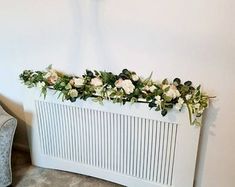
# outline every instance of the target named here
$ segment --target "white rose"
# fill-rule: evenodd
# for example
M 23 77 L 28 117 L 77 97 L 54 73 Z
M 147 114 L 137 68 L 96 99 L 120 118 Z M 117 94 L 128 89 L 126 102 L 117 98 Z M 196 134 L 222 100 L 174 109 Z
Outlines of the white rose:
M 115 82 L 115 86 L 118 88 L 121 88 L 122 87 L 123 79 L 120 79 Z
M 133 92 L 135 88 L 135 87 L 132 83 L 132 81 L 128 79 L 129 80 L 123 80 L 122 83 L 122 87 L 124 90 L 126 94 L 130 94 L 133 93 Z
M 37 86 L 40 90 L 45 86 L 45 82 L 39 82 L 38 81 Z
M 153 93 L 156 88 L 153 84 L 150 88 L 149 86 L 150 93 L 151 91 Z
M 169 87 L 169 90 L 165 93 L 166 95 L 167 96 L 171 98 L 175 99 L 175 98 L 180 96 L 180 94 L 175 85 L 170 85 L 170 88 L 169 85 L 163 85 L 162 89 L 163 88 L 164 89 L 168 87 Z
M 91 82 L 90 84 L 96 87 L 104 85 L 103 84 L 103 83 L 101 79 L 96 77 L 97 78 L 93 78 L 92 77 Z
M 84 79 L 82 78 L 73 78 L 72 81 L 74 83 L 74 87 L 77 87 L 78 88 L 83 86 L 84 84 Z
M 133 81 L 138 81 L 139 80 L 139 76 L 135 75 L 137 74 L 132 74 L 131 78 L 132 78 Z
M 76 89 L 72 89 L 70 90 L 69 90 L 68 94 L 73 98 L 78 97 L 78 91 Z
M 186 100 L 187 100 L 191 99 L 192 95 L 190 94 L 188 94 L 185 96 Z

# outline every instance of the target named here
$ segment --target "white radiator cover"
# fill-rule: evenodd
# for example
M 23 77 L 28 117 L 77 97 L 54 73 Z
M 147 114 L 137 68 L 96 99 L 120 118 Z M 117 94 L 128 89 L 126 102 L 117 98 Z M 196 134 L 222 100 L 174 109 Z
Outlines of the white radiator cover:
M 28 127 L 28 131 L 32 163 L 37 166 L 74 172 L 96 177 L 115 182 L 126 186 L 141 187 L 145 186 L 162 187 L 193 187 L 194 174 L 200 129 L 189 124 L 187 110 L 181 112 L 173 111 L 169 113 L 166 117 L 162 117 L 160 113 L 149 109 L 147 105 L 139 103 L 133 105 L 129 104 L 124 105 L 114 104 L 108 101 L 101 105 L 90 100 L 85 101 L 79 100 L 74 103 L 60 101 L 50 93 L 45 100 L 39 97 L 37 89 L 25 90 L 25 96 L 29 100 L 24 105 Z

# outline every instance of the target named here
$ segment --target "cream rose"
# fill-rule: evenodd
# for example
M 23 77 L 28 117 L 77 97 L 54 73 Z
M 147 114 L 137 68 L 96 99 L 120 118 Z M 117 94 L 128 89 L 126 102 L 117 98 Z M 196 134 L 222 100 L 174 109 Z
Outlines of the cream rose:
M 92 78 L 90 84 L 96 87 L 104 85 L 103 84 L 103 83 L 101 79 L 97 77 L 96 78 Z
M 124 90 L 126 94 L 130 94 L 133 93 L 133 92 L 135 88 L 135 87 L 132 82 L 132 81 L 128 79 L 124 80 L 120 79 L 115 82 L 115 86 L 118 88 L 123 88 L 123 90 Z
M 115 82 L 115 86 L 118 88 L 121 88 L 122 86 L 123 79 L 120 79 Z
M 72 80 L 74 87 L 77 87 L 78 88 L 83 86 L 84 84 L 84 79 L 82 78 L 73 78 Z

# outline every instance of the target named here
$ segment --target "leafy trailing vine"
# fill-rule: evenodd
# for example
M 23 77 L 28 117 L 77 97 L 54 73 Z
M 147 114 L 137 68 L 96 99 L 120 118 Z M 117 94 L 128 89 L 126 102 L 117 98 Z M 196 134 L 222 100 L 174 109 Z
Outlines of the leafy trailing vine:
M 37 87 L 40 89 L 42 94 L 46 97 L 47 89 L 52 89 L 60 93 L 57 97 L 62 97 L 62 100 L 69 100 L 74 103 L 77 99 L 81 99 L 85 100 L 91 97 L 96 101 L 102 104 L 102 100 L 110 100 L 114 103 L 120 103 L 124 104 L 128 102 L 134 103 L 139 102 L 148 104 L 149 108 L 158 111 L 160 111 L 162 116 L 165 116 L 170 109 L 175 108 L 180 111 L 184 105 L 188 108 L 190 123 L 193 125 L 200 125 L 200 118 L 205 110 L 208 106 L 210 97 L 201 91 L 201 86 L 194 87 L 191 81 L 182 82 L 179 78 L 175 78 L 171 83 L 166 79 L 160 82 L 153 81 L 150 76 L 145 79 L 139 76 L 134 72 L 126 69 L 122 70 L 121 74 L 116 75 L 111 72 L 93 70 L 95 71 L 86 70 L 86 73 L 81 76 L 75 76 L 62 73 L 53 69 L 51 65 L 44 71 L 40 71 L 24 70 L 22 74 L 19 76 L 22 81 L 28 88 Z

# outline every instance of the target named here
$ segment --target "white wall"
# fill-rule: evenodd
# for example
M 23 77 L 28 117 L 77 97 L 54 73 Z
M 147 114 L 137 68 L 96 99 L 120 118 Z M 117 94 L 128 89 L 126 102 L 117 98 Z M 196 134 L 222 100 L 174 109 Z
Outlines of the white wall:
M 87 68 L 113 71 L 117 72 L 124 68 L 130 68 L 146 77 L 152 70 L 156 79 L 180 77 L 184 80 L 191 80 L 196 83 L 201 83 L 205 91 L 216 96 L 206 114 L 202 133 L 196 181 L 196 187 L 233 187 L 235 183 L 235 138 L 234 134 L 235 130 L 234 118 L 235 114 L 234 106 L 235 87 L 233 86 L 235 78 L 235 52 L 235 16 L 233 0 L 200 0 L 194 1 L 182 0 L 174 1 L 166 0 L 162 1 L 158 0 L 61 0 L 54 1 L 50 0 L 30 0 L 0 0 L 0 101 L 8 106 L 8 111 L 18 117 L 19 121 L 15 142 L 21 144 L 27 144 L 22 104 L 26 98 L 22 98 L 18 76 L 23 69 L 34 69 L 41 70 L 51 63 L 58 69 L 72 73 L 82 73 Z

